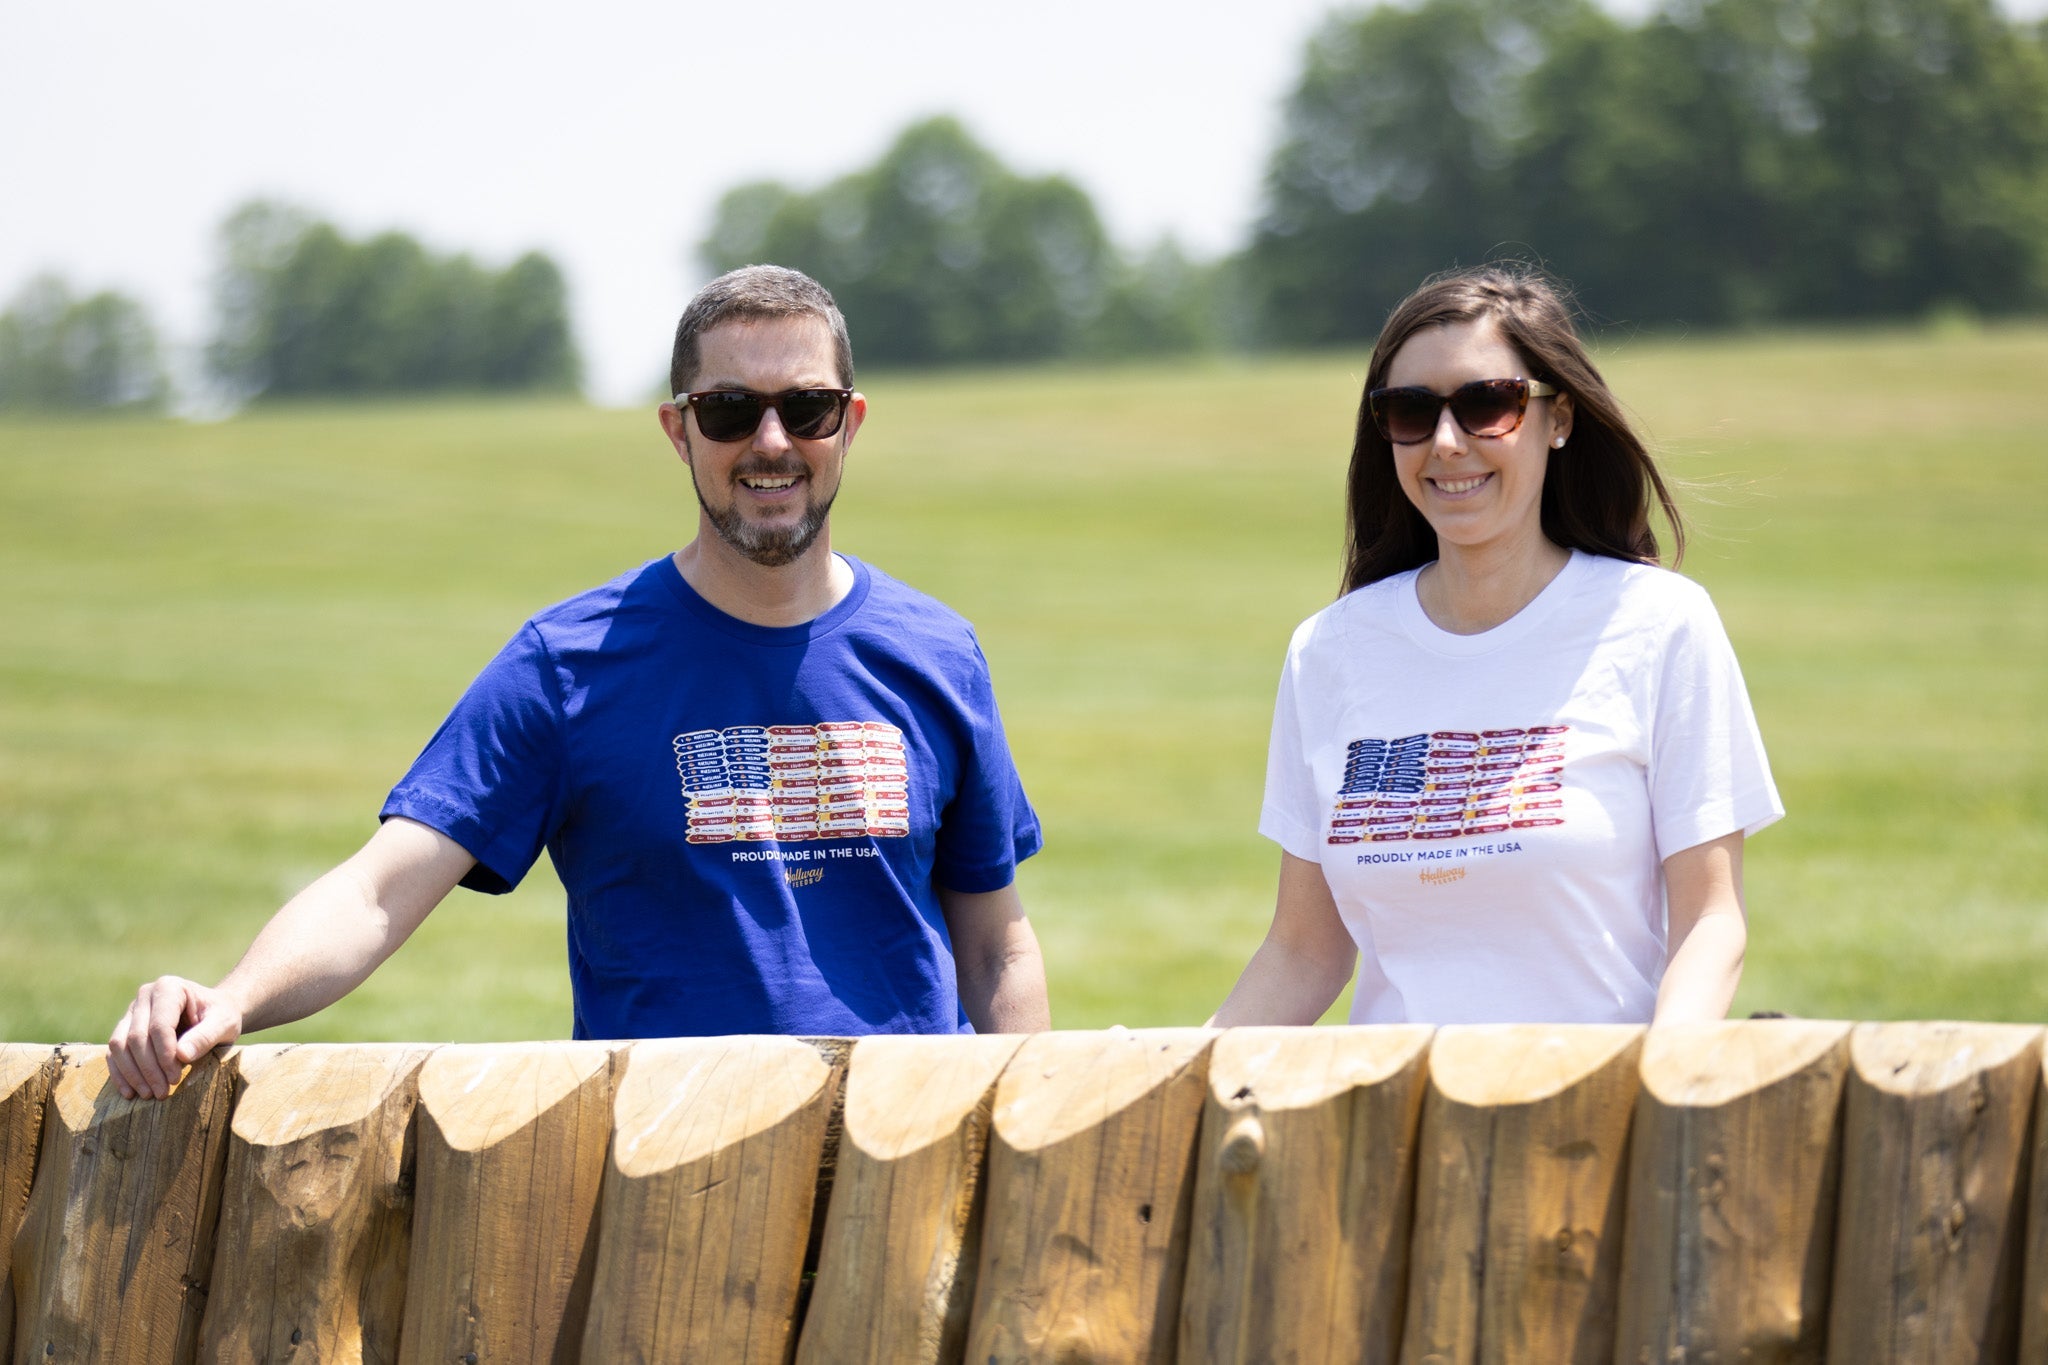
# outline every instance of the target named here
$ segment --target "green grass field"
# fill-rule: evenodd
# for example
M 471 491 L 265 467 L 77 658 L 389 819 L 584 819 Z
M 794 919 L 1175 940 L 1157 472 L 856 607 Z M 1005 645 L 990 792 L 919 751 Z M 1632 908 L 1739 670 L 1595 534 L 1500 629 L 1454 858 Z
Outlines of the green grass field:
M 221 975 L 276 904 L 367 837 L 380 801 L 464 684 L 530 611 L 678 545 L 695 525 L 687 480 L 647 413 L 558 405 L 464 404 L 266 410 L 220 425 L 132 421 L 0 423 L 0 1039 L 99 1039 L 146 975 Z M 2048 328 L 1957 334 L 1812 335 L 1608 346 L 1602 363 L 1679 478 L 1695 535 L 1686 570 L 1713 590 L 1743 663 L 1791 816 L 1750 845 L 1751 954 L 1738 1006 L 1843 1017 L 2048 1018 L 2048 472 L 2032 401 L 2048 368 Z M 863 379 L 873 403 L 836 516 L 836 544 L 953 603 L 977 622 L 1048 845 L 1021 880 L 1048 957 L 1061 1027 L 1198 1023 L 1222 996 L 1265 929 L 1278 853 L 1254 833 L 1271 697 L 1288 632 L 1334 593 L 1348 437 L 1363 355 Z M 544 865 L 509 898 L 457 893 L 366 988 L 279 1037 L 456 1039 L 563 1036 L 569 1027 L 560 890 Z

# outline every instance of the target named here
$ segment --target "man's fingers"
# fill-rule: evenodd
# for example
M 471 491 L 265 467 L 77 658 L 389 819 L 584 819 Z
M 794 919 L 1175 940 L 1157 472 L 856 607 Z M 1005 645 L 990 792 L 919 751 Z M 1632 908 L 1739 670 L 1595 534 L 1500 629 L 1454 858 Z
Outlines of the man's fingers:
M 231 1010 L 216 1004 L 209 1008 L 202 1005 L 200 1019 L 177 1041 L 176 1058 L 179 1063 L 189 1065 L 223 1042 L 230 1041 L 239 1034 L 239 1020 Z
M 151 989 L 148 1007 L 147 1042 L 140 1059 L 145 1078 L 151 1081 L 149 1092 L 155 1098 L 165 1098 L 183 1071 L 176 1054 L 178 1030 L 184 1019 L 188 1000 L 186 983 L 174 978 L 160 978 Z
M 134 1019 L 141 1002 L 138 998 L 118 1021 L 110 1037 L 108 1059 L 117 1089 L 125 1099 L 135 1099 L 147 1089 L 144 1079 L 130 1053 Z

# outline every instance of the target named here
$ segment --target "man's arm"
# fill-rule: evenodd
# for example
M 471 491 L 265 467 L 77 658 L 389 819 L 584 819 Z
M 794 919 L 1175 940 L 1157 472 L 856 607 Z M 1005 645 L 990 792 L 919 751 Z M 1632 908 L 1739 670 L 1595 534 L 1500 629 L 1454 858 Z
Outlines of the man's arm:
M 111 1035 L 109 1059 L 115 1084 L 125 1098 L 165 1098 L 184 1068 L 214 1047 L 249 1032 L 296 1020 L 325 1008 L 355 988 L 403 942 L 475 864 L 471 854 L 439 832 L 402 817 L 385 821 L 362 849 L 294 897 L 271 918 L 236 967 L 213 989 L 173 975 L 145 984 Z
M 1014 883 L 997 891 L 967 894 L 939 886 L 938 895 L 952 941 L 960 998 L 971 1023 L 979 1033 L 1023 1033 L 1045 1031 L 1051 1027 L 1044 966 L 1039 945 Z

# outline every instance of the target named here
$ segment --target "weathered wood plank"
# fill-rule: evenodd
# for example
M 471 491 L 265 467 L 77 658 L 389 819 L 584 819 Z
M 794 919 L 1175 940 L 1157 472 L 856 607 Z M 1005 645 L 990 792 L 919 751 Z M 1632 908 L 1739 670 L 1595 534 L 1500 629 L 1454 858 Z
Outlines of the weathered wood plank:
M 457 1044 L 437 1049 L 418 1072 L 416 1195 L 399 1360 L 420 1365 L 517 1365 L 574 1360 L 585 1322 L 595 1255 L 597 1208 L 610 1129 L 611 1050 L 598 1043 Z
M 2043 1070 L 2035 1088 L 2030 1148 L 2030 1191 L 2028 1201 L 2026 1244 L 2023 1262 L 2023 1289 L 2021 1299 L 2021 1326 L 2018 1359 L 2022 1365 L 2048 1365 L 2048 1042 L 2044 1042 Z
M 1633 1136 L 1616 1360 L 1631 1365 L 1700 1360 L 1813 1363 L 1824 1359 L 1840 1165 L 1842 1100 L 1849 1066 L 1849 1023 L 1778 1020 L 1662 1027 L 1649 1031 L 1640 1066 L 1641 1084 Z
M 715 1360 L 740 1365 L 788 1360 L 825 1132 L 840 1073 L 812 1046 L 790 1037 L 740 1037 L 646 1041 L 633 1044 L 618 1093 L 592 1309 L 582 1348 L 587 1361 Z
M 241 1081 L 230 1131 L 213 1282 L 201 1334 L 200 1360 L 224 1364 L 298 1359 L 338 1365 L 396 1361 L 411 1233 L 413 1178 L 410 1138 L 419 1069 L 433 1049 L 416 1045 L 311 1045 L 246 1046 L 237 1053 Z
M 2008 1361 L 2017 1348 L 2028 1130 L 2039 1084 L 2042 1030 L 2034 1026 L 1952 1023 L 1860 1024 L 1852 1033 L 1836 1261 L 1829 1320 L 1829 1360 L 1844 1365 L 1883 1365 L 1890 1362 Z
M 844 1122 L 815 1285 L 797 1357 L 799 1365 L 929 1365 L 961 1359 L 973 1296 L 987 1141 L 997 1079 L 1025 1040 L 1017 1036 L 979 1037 L 869 1037 L 855 1045 L 846 1081 Z
M 13 1359 L 14 1291 L 11 1270 L 14 1243 L 32 1188 L 47 1099 L 61 1064 L 56 1048 L 48 1046 L 0 1043 L 0 1362 Z
M 49 1362 L 89 1361 L 107 1365 L 177 1365 L 192 1361 L 209 1282 L 234 1071 L 233 1052 L 209 1054 L 190 1068 L 166 1100 L 123 1100 L 110 1079 L 104 1047 L 67 1049 L 47 1105 L 35 1184 L 15 1241 L 16 1359 Z
M 1419 1154 L 1415 1221 L 1401 1358 L 1408 1365 L 1505 1365 L 1509 1362 L 1604 1365 L 1612 1359 L 1627 1170 L 1627 1141 L 1638 1084 L 1637 1063 L 1645 1030 L 1636 1026 L 1467 1025 L 1441 1028 L 1432 1044 Z
M 1427 1072 L 1428 1026 L 1352 1028 L 1237 1028 L 1224 1033 L 1211 1050 L 1188 1271 L 1181 1316 L 1180 1359 L 1250 1365 L 1254 1362 L 1390 1361 L 1398 1349 L 1414 1191 L 1414 1155 Z
M 1174 1355 L 1194 1180 L 1194 1165 L 1211 1031 L 1178 1029 L 1035 1035 L 1025 1042 L 999 1081 L 993 1118 L 986 1212 L 967 1356 L 978 1365 L 1031 1361 L 1171 1362 Z

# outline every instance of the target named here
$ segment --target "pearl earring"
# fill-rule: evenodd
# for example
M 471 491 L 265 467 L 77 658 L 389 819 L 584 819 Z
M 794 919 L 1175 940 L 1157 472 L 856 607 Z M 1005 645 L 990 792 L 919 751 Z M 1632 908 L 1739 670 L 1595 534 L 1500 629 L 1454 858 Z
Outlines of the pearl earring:
M 1552 445 L 1554 449 L 1563 449 L 1567 439 L 1561 436 L 1553 440 Z

